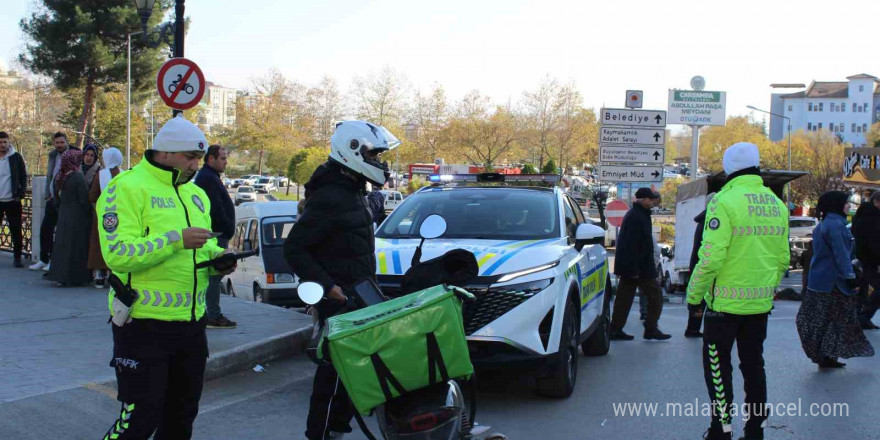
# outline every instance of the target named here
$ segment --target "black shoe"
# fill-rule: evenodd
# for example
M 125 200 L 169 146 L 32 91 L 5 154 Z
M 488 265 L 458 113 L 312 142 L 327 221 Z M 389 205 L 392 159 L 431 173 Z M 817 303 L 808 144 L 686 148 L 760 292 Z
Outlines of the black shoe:
M 23 268 L 24 266 L 20 258 L 15 258 L 13 263 L 13 267 L 16 268 Z
M 646 328 L 643 335 L 644 339 L 649 340 L 667 340 L 671 338 L 671 335 L 663 333 L 659 328 L 656 327 L 652 328 Z
M 634 336 L 630 335 L 626 333 L 621 329 L 616 329 L 618 330 L 612 330 L 611 332 L 610 339 L 613 340 L 622 340 L 626 341 L 630 340 L 634 340 Z
M 206 327 L 210 329 L 233 329 L 237 327 L 237 323 L 230 320 L 221 314 L 219 318 L 215 319 L 206 319 Z
M 860 324 L 862 329 L 865 330 L 875 330 L 880 329 L 880 328 L 876 325 L 870 320 L 865 320 L 867 321 L 862 321 Z
M 640 314 L 640 319 L 641 321 L 645 321 L 647 318 L 647 314 Z
M 846 366 L 846 364 L 838 361 L 837 358 L 826 357 L 818 363 L 819 368 L 842 368 Z
M 704 440 L 731 440 L 731 437 L 732 438 L 730 433 L 723 433 L 719 435 L 714 436 L 710 436 L 711 428 L 705 431 L 702 438 Z
M 696 331 L 686 330 L 684 334 L 685 337 L 690 338 L 701 338 L 703 337 L 703 333 L 699 331 Z

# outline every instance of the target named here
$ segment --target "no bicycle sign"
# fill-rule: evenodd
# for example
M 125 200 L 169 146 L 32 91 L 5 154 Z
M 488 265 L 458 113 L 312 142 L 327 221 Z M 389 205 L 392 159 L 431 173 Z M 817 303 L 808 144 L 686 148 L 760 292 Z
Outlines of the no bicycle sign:
M 199 67 L 192 61 L 185 58 L 172 58 L 161 67 L 157 76 L 157 87 L 160 98 L 170 107 L 177 110 L 186 110 L 198 105 L 205 92 L 205 78 Z

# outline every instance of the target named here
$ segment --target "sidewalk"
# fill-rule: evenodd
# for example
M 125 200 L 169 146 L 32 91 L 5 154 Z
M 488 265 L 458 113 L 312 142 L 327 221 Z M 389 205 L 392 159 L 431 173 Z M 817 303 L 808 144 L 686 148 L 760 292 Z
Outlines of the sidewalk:
M 12 254 L 0 252 L 0 318 L 0 403 L 91 384 L 104 384 L 115 389 L 114 373 L 109 364 L 112 352 L 112 339 L 107 306 L 107 289 L 96 289 L 91 286 L 75 288 L 60 288 L 42 278 L 43 272 L 12 268 Z M 230 330 L 208 330 L 209 356 L 206 377 L 211 379 L 278 358 L 298 354 L 311 334 L 310 317 L 292 310 L 221 296 L 221 304 L 224 314 L 238 322 L 238 328 Z

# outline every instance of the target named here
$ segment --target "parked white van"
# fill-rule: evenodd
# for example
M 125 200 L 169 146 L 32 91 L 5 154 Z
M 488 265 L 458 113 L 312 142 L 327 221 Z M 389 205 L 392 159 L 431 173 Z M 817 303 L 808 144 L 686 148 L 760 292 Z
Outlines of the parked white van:
M 282 246 L 286 238 L 297 218 L 297 201 L 280 201 L 264 203 L 250 203 L 239 206 L 236 210 L 236 222 L 235 233 L 229 244 L 230 248 L 236 251 L 258 249 L 258 254 L 239 261 L 237 270 L 223 279 L 222 286 L 227 294 L 240 298 L 277 305 L 302 306 L 297 294 L 298 280 L 284 258 Z
M 385 211 L 390 213 L 392 211 L 403 201 L 403 196 L 399 191 L 387 190 L 382 190 L 380 191 L 385 197 Z

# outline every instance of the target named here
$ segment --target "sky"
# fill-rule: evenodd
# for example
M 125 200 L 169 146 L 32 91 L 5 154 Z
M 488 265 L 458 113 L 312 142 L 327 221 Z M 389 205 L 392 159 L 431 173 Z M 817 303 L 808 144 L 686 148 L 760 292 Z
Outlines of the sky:
M 583 94 L 586 107 L 623 107 L 626 89 L 644 90 L 644 109 L 666 109 L 668 88 L 688 88 L 691 76 L 704 76 L 707 90 L 727 91 L 727 116 L 750 114 L 747 105 L 769 110 L 771 83 L 809 83 L 813 81 L 844 81 L 847 76 L 864 73 L 880 76 L 875 30 L 880 6 L 873 0 L 800 1 L 764 0 L 649 1 L 463 0 L 426 1 L 376 0 L 254 0 L 250 2 L 223 0 L 187 0 L 185 9 L 192 25 L 186 38 L 185 55 L 199 64 L 208 80 L 228 87 L 248 88 L 254 78 L 266 75 L 271 67 L 303 85 L 315 85 L 324 74 L 335 78 L 345 93 L 355 75 L 364 76 L 388 66 L 405 75 L 414 90 L 429 91 L 435 83 L 443 86 L 451 102 L 475 89 L 500 104 L 519 101 L 524 91 L 535 89 L 547 75 L 563 82 L 573 81 Z M 33 0 L 4 0 L 0 13 L 0 57 L 8 65 L 20 51 L 24 41 L 18 22 L 34 8 Z

